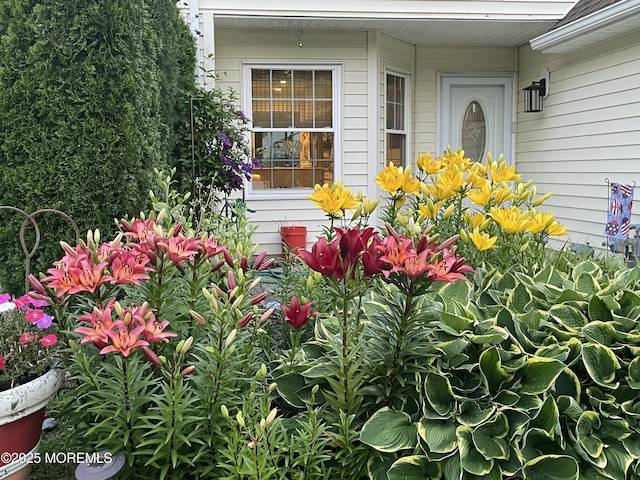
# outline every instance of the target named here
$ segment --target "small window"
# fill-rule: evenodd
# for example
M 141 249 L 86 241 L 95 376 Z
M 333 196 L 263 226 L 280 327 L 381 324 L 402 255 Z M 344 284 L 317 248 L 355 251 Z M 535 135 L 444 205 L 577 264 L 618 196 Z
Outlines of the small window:
M 464 113 L 461 137 L 462 147 L 467 157 L 477 162 L 481 162 L 485 154 L 485 150 L 487 142 L 487 137 L 485 115 L 481 105 L 478 101 L 474 100 L 469 103 Z
M 251 107 L 249 113 L 253 123 L 251 139 L 253 154 L 262 164 L 261 168 L 253 169 L 252 190 L 295 189 L 311 189 L 316 184 L 333 183 L 335 172 L 335 90 L 334 86 L 335 68 L 300 69 L 295 68 L 250 68 L 251 93 Z
M 407 77 L 402 75 L 386 73 L 386 99 L 385 103 L 386 111 L 386 127 L 385 131 L 386 137 L 386 150 L 385 165 L 392 161 L 395 166 L 407 166 L 407 104 L 408 106 L 406 85 L 407 83 Z

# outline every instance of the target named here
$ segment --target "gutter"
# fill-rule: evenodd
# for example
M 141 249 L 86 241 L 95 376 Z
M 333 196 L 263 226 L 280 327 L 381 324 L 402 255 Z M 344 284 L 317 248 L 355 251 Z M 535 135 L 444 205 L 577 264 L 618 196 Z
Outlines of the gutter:
M 565 25 L 531 40 L 530 45 L 533 50 L 545 51 L 559 46 L 564 43 L 606 27 L 613 24 L 618 23 L 640 14 L 640 0 L 624 0 Z

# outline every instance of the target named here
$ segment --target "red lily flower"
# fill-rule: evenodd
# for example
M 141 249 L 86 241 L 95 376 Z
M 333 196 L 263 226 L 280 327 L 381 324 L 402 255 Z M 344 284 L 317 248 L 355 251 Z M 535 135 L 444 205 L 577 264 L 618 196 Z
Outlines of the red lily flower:
M 343 270 L 353 269 L 368 246 L 370 240 L 374 234 L 374 229 L 368 226 L 365 230 L 361 231 L 359 227 L 354 227 L 349 229 L 335 228 L 340 248 L 340 256 L 343 260 Z
M 159 342 L 168 342 L 170 337 L 177 337 L 177 333 L 171 332 L 165 332 L 164 329 L 169 325 L 169 321 L 165 320 L 161 322 L 157 322 L 155 315 L 152 314 L 147 321 L 143 333 L 144 340 L 148 342 L 149 344 Z
M 310 309 L 311 311 L 312 301 L 307 302 L 305 305 L 301 306 L 297 296 L 292 296 L 290 308 L 282 304 L 281 307 L 285 314 L 285 321 L 291 325 L 296 329 L 300 328 L 308 322 L 311 316 L 317 314 L 317 311 L 311 314 Z
M 124 357 L 128 357 L 134 348 L 150 345 L 147 341 L 139 339 L 139 336 L 145 331 L 145 326 L 141 325 L 130 330 L 122 323 L 118 323 L 114 328 L 105 330 L 104 332 L 111 341 L 111 345 L 108 345 L 100 350 L 100 354 L 105 354 L 115 352 L 121 353 Z
M 434 281 L 446 281 L 453 284 L 457 280 L 466 280 L 466 277 L 462 274 L 466 272 L 475 273 L 475 270 L 470 266 L 466 264 L 464 259 L 455 255 L 455 247 L 452 248 L 443 250 L 443 259 L 435 262 L 427 267 L 429 274 L 429 278 Z
M 324 276 L 330 276 L 334 275 L 340 279 L 344 277 L 344 272 L 340 261 L 339 250 L 339 243 L 337 239 L 328 244 L 323 236 L 312 246 L 311 252 L 300 249 L 298 255 L 311 269 L 320 273 Z
M 200 247 L 200 240 L 194 238 L 190 235 L 183 237 L 173 236 L 167 240 L 165 239 L 158 242 L 158 245 L 165 249 L 170 260 L 177 265 L 193 256 L 197 254 Z
M 73 330 L 76 332 L 85 335 L 80 343 L 92 342 L 98 348 L 105 348 L 109 342 L 109 338 L 106 334 L 104 330 L 113 329 L 116 322 L 122 323 L 122 320 L 112 321 L 111 315 L 113 306 L 115 302 L 115 298 L 111 298 L 105 307 L 95 306 L 90 314 L 83 315 L 77 320 L 80 322 L 87 322 L 91 324 L 91 327 L 85 326 L 80 326 Z
M 145 273 L 154 269 L 145 265 L 149 262 L 148 256 L 129 251 L 122 250 L 119 254 L 112 259 L 110 264 L 112 275 L 105 276 L 105 280 L 113 284 L 133 284 L 138 285 L 140 280 L 145 280 L 150 277 Z
M 400 272 L 404 270 L 405 261 L 409 258 L 416 256 L 416 251 L 412 248 L 413 244 L 411 239 L 405 237 L 392 235 L 385 238 L 379 248 L 383 254 L 380 258 L 380 260 L 392 268 L 383 268 L 383 273 L 387 278 L 392 273 Z

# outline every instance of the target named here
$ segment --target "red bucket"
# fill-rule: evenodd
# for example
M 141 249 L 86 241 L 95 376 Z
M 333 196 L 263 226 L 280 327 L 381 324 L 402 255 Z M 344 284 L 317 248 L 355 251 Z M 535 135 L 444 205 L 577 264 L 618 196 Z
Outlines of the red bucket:
M 306 237 L 307 231 L 306 226 L 282 226 L 280 230 L 282 240 L 283 252 L 283 257 L 285 257 L 287 252 L 297 254 L 298 249 L 306 249 Z

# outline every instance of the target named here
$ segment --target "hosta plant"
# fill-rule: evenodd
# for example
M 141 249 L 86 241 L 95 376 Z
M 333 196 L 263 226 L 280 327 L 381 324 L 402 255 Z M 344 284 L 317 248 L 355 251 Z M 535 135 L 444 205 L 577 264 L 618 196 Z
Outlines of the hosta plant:
M 640 363 L 638 359 L 640 336 L 640 268 L 605 274 L 597 264 L 585 260 L 566 274 L 548 265 L 532 277 L 515 269 L 512 273 L 477 271 L 474 289 L 468 282 L 442 288 L 433 298 L 442 307 L 437 319 L 422 331 L 433 342 L 434 352 L 425 359 L 413 396 L 420 399 L 419 409 L 382 407 L 365 423 L 359 439 L 380 452 L 384 459 L 372 464 L 371 479 L 509 479 L 640 479 Z

